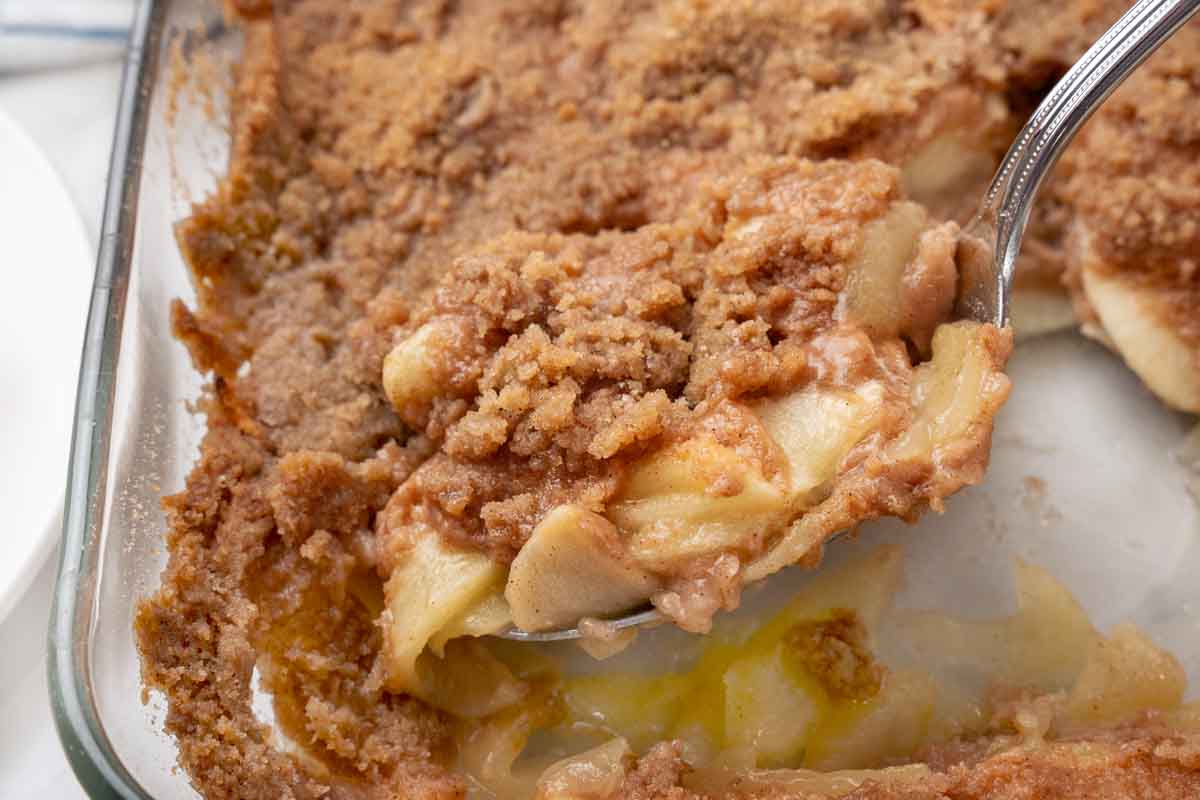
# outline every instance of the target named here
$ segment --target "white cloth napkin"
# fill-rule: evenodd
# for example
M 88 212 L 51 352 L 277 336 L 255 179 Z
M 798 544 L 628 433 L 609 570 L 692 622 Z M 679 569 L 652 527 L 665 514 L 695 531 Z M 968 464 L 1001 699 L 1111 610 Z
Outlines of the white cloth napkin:
M 120 53 L 125 47 L 134 9 L 134 0 L 0 0 L 0 72 L 23 71 L 83 63 L 108 58 Z

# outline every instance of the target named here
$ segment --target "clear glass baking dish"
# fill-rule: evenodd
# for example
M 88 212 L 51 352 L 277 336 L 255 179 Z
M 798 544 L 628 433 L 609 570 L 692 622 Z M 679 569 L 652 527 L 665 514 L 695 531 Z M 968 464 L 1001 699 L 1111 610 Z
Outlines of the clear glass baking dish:
M 176 43 L 184 61 L 199 52 L 229 56 L 237 47 L 236 34 L 221 26 L 215 3 L 205 0 L 146 0 L 137 14 L 124 86 L 78 396 L 60 567 L 49 638 L 49 675 L 53 708 L 67 756 L 85 789 L 94 798 L 197 798 L 175 763 L 175 744 L 161 732 L 164 708 L 153 694 L 143 702 L 131 622 L 136 601 L 153 590 L 165 559 L 160 495 L 180 489 L 202 434 L 202 423 L 188 409 L 201 387 L 183 348 L 170 336 L 169 305 L 174 298 L 191 299 L 192 289 L 173 236 L 173 224 L 186 213 L 189 201 L 212 189 L 229 145 L 220 88 L 172 97 L 168 54 Z M 1018 557 L 1045 567 L 1074 591 L 1100 629 L 1131 620 L 1182 660 L 1194 685 L 1200 681 L 1200 521 L 1192 493 L 1193 465 L 1178 454 L 1193 420 L 1166 411 L 1111 354 L 1071 330 L 1020 343 L 1010 369 L 1016 388 L 997 425 L 992 466 L 985 484 L 951 499 L 946 514 L 910 527 L 893 521 L 867 526 L 859 536 L 831 547 L 830 561 L 839 561 L 887 540 L 905 544 L 907 581 L 898 604 L 988 617 L 1011 609 L 1013 560 Z M 787 592 L 806 576 L 796 571 L 772 579 L 770 592 Z M 666 630 L 639 658 L 678 644 L 679 632 Z
M 165 559 L 160 494 L 180 487 L 200 438 L 202 422 L 188 411 L 188 402 L 198 395 L 200 384 L 184 350 L 170 335 L 169 310 L 171 298 L 192 299 L 193 293 L 173 236 L 173 223 L 187 211 L 188 200 L 212 189 L 229 140 L 221 119 L 222 89 L 211 86 L 211 100 L 171 88 L 172 57 L 217 56 L 237 46 L 236 34 L 222 26 L 220 4 L 206 0 L 141 0 L 134 19 L 112 154 L 102 232 L 78 390 L 58 578 L 50 622 L 48 664 L 51 701 L 65 753 L 86 792 L 93 798 L 198 798 L 175 765 L 175 746 L 161 731 L 164 708 L 152 698 L 143 706 L 131 621 L 135 602 L 155 586 Z M 173 92 L 183 105 L 171 111 Z

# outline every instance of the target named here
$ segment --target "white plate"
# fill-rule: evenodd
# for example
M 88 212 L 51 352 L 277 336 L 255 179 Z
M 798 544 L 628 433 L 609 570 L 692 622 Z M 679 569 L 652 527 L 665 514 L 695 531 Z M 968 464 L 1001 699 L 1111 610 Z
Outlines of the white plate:
M 0 292 L 0 507 L 4 518 L 0 530 L 0 619 L 5 617 L 29 584 L 51 548 L 59 529 L 52 522 L 63 496 L 82 339 L 91 280 L 91 249 L 78 213 L 60 180 L 34 142 L 5 114 L 0 111 L 0 267 L 3 283 Z

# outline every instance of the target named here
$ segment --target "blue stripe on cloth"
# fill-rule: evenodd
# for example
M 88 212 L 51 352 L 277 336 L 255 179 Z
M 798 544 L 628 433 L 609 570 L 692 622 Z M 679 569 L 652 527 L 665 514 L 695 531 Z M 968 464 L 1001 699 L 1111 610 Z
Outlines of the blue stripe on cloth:
M 119 27 L 81 27 L 66 25 L 40 24 L 10 24 L 0 23 L 0 36 L 22 36 L 34 38 L 61 38 L 112 41 L 124 41 L 128 36 L 129 32 L 127 28 Z

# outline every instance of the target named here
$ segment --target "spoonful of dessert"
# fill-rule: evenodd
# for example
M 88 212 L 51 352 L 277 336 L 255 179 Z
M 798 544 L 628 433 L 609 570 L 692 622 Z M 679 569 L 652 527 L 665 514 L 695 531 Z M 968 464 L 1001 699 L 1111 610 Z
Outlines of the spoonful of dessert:
M 770 483 L 736 477 L 738 461 L 718 446 L 677 446 L 670 454 L 636 470 L 629 489 L 606 517 L 576 509 L 571 526 L 538 525 L 543 539 L 518 556 L 510 573 L 503 614 L 514 620 L 490 635 L 526 642 L 616 638 L 624 631 L 669 620 L 688 628 L 678 597 L 660 591 L 653 604 L 615 618 L 571 613 L 574 598 L 586 588 L 569 580 L 553 581 L 549 598 L 540 575 L 570 552 L 574 561 L 563 575 L 596 573 L 614 599 L 643 597 L 655 580 L 653 573 L 610 559 L 601 543 L 612 519 L 647 553 L 667 540 L 661 520 L 668 517 L 700 520 L 693 527 L 711 539 L 757 525 L 769 527 L 801 507 L 816 510 L 793 522 L 771 552 L 748 565 L 729 568 L 743 581 L 758 580 L 791 563 L 809 561 L 836 528 L 847 529 L 857 521 L 845 503 L 829 505 L 829 480 L 811 465 L 845 457 L 851 446 L 822 448 L 834 428 L 853 429 L 875 401 L 865 389 L 854 395 L 800 393 L 776 402 L 761 402 L 753 411 L 785 453 L 792 490 L 775 508 Z M 916 423 L 887 450 L 897 460 L 969 430 L 983 407 L 993 413 L 1008 390 L 996 378 L 1009 344 L 994 335 L 1008 325 L 1016 260 L 1038 188 L 1082 125 L 1123 80 L 1200 9 L 1200 0 L 1138 0 L 1064 75 L 1030 117 L 1001 163 L 972 221 L 951 240 L 926 227 L 915 246 L 916 260 L 932 261 L 939 240 L 957 269 L 947 301 L 956 316 L 993 332 L 987 336 L 950 324 L 927 336 L 924 349 L 933 354 L 926 375 L 917 370 Z M 863 246 L 876 273 L 898 259 L 888 250 L 898 228 L 923 229 L 914 212 L 900 204 L 865 229 Z M 695 480 L 710 496 L 744 500 L 717 511 L 682 503 L 679 487 Z M 755 235 L 771 223 L 761 216 L 731 221 L 732 238 Z M 571 541 L 585 521 L 598 532 L 588 550 L 575 548 Z M 860 298 L 876 278 L 858 281 L 846 305 L 872 305 Z M 706 575 L 691 583 L 712 594 L 721 581 Z M 911 235 L 894 272 L 899 275 L 913 248 Z M 684 544 L 695 549 L 706 545 L 696 533 Z M 566 609 L 561 616 L 543 614 L 543 605 Z M 866 484 L 859 484 L 846 497 L 862 499 Z M 926 306 L 939 301 L 927 294 L 920 299 Z M 571 628 L 555 622 L 578 619 Z M 886 512 L 907 517 L 904 508 Z M 954 368 L 937 370 L 939 360 Z M 728 459 L 727 469 L 713 464 Z M 937 282 L 922 276 L 921 285 Z M 674 493 L 660 490 L 669 483 Z M 879 328 L 877 312 L 871 324 Z

